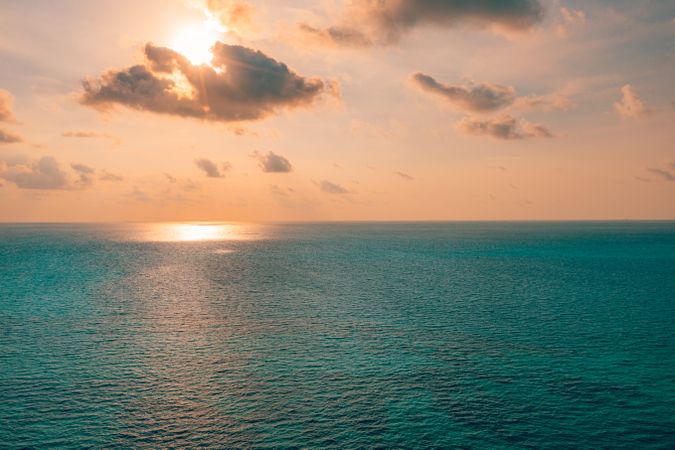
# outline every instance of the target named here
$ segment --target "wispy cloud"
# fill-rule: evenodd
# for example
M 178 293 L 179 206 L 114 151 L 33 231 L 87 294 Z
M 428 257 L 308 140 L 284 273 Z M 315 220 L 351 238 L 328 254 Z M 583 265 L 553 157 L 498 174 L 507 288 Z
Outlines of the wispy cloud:
M 331 194 L 346 194 L 350 192 L 345 188 L 339 184 L 331 182 L 327 180 L 323 180 L 319 186 L 322 191 Z
M 518 97 L 514 88 L 510 86 L 506 86 L 487 82 L 479 83 L 468 81 L 463 84 L 452 84 L 440 82 L 431 76 L 423 73 L 418 72 L 411 76 L 414 85 L 425 91 L 439 96 L 451 105 L 460 110 L 471 112 L 487 112 L 501 110 L 512 106 L 517 110 L 536 109 L 548 110 L 557 109 L 567 109 L 571 107 L 571 102 L 564 96 L 559 94 L 545 95 L 531 95 Z
M 401 178 L 405 180 L 410 181 L 415 180 L 413 179 L 415 178 L 410 175 L 399 171 L 395 171 L 394 174 Z
M 102 169 L 99 179 L 103 181 L 119 182 L 124 180 L 124 177 L 115 174 Z
M 647 168 L 648 171 L 653 174 L 666 181 L 675 181 L 675 174 L 667 170 L 658 168 Z
M 551 138 L 555 136 L 549 129 L 542 125 L 529 122 L 523 119 L 517 119 L 508 115 L 504 115 L 494 118 L 486 118 L 466 117 L 459 121 L 456 125 L 457 130 L 465 134 L 490 136 L 497 139 L 510 140 L 516 140 L 532 138 Z
M 272 173 L 284 173 L 292 171 L 292 166 L 289 160 L 283 156 L 270 151 L 266 154 L 262 154 L 254 153 L 254 157 L 258 158 L 259 166 L 263 172 Z

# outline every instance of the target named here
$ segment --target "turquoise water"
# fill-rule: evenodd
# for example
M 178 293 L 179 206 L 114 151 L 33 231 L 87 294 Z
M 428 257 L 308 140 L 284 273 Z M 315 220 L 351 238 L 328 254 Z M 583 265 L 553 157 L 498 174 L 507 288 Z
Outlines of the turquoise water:
M 162 447 L 171 446 L 256 447 L 463 447 L 494 448 L 551 447 L 675 448 L 675 223 L 467 223 L 243 225 L 0 225 L 0 447 Z

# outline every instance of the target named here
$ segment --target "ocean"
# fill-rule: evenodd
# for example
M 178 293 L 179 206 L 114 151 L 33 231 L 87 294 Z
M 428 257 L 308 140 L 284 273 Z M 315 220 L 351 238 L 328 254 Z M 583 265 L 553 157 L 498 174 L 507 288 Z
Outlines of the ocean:
M 675 448 L 675 222 L 458 222 L 454 223 L 177 224 L 0 224 L 0 448 L 265 447 L 352 448 Z

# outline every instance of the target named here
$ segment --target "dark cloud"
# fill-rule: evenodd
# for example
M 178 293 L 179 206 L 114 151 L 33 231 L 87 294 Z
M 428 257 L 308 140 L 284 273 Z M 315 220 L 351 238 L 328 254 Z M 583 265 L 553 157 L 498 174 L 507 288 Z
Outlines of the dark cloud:
M 326 180 L 323 180 L 320 184 L 320 189 L 324 192 L 332 194 L 345 194 L 350 192 L 347 189 L 340 185 Z
M 300 25 L 300 31 L 312 40 L 329 45 L 359 47 L 371 45 L 389 45 L 397 43 L 402 37 L 415 27 L 429 25 L 444 27 L 452 27 L 466 24 L 483 28 L 488 27 L 496 27 L 509 31 L 523 31 L 529 29 L 542 20 L 544 13 L 543 7 L 538 0 L 352 0 L 345 11 L 343 20 L 339 25 L 322 28 L 316 28 L 306 24 Z
M 495 118 L 484 118 L 466 117 L 457 123 L 457 129 L 461 132 L 473 135 L 484 135 L 499 139 L 510 140 L 514 140 L 532 138 L 550 138 L 554 137 L 553 133 L 545 127 L 539 124 L 535 124 L 524 120 L 520 120 L 508 115 L 503 115 Z
M 15 120 L 13 109 L 13 97 L 8 91 L 0 89 L 0 121 L 9 122 L 14 122 Z
M 17 185 L 17 187 L 24 189 L 69 189 L 71 186 L 68 175 L 59 165 L 55 158 L 49 156 L 45 156 L 38 160 L 23 163 L 15 162 L 4 162 L 4 168 L 0 165 L 0 177 Z
M 217 163 L 205 158 L 195 159 L 195 163 L 198 168 L 204 172 L 207 177 L 212 178 L 222 178 L 225 176 L 225 172 L 231 168 L 230 164 L 226 162 L 221 164 L 220 168 Z M 175 177 L 173 180 L 175 181 Z
M 13 133 L 9 131 L 2 129 L 0 129 L 0 144 L 6 144 L 22 142 L 22 138 L 20 136 Z
M 657 168 L 648 168 L 647 170 L 651 173 L 667 181 L 675 181 L 675 174 L 672 173 L 666 170 Z
M 223 122 L 261 119 L 279 110 L 307 106 L 330 87 L 320 79 L 302 77 L 291 70 L 284 64 L 273 59 L 261 52 L 241 46 L 218 42 L 214 44 L 212 65 L 193 66 L 185 57 L 170 49 L 147 44 L 145 48 L 146 63 L 133 66 L 123 70 L 111 70 L 97 78 L 83 81 L 84 92 L 81 98 L 82 103 L 105 111 L 117 104 L 144 111 Z
M 517 97 L 516 92 L 513 87 L 489 83 L 482 83 L 476 84 L 470 81 L 462 85 L 439 82 L 429 75 L 417 72 L 411 76 L 414 84 L 423 90 L 440 96 L 456 108 L 472 112 L 483 112 L 494 111 L 512 106 L 517 110 L 538 109 L 547 111 L 555 109 L 568 109 L 573 105 L 568 98 L 560 94 L 540 95 L 532 95 Z
M 124 178 L 123 177 L 109 172 L 105 170 L 102 170 L 101 174 L 99 177 L 100 180 L 105 181 L 119 182 L 124 180 Z
M 255 154 L 254 156 L 258 158 L 259 162 L 259 166 L 263 172 L 274 173 L 284 173 L 292 171 L 292 166 L 288 159 L 281 155 L 276 154 L 270 151 L 266 154 Z
M 394 174 L 408 181 L 411 181 L 415 179 L 412 176 L 402 172 L 398 171 L 397 170 Z

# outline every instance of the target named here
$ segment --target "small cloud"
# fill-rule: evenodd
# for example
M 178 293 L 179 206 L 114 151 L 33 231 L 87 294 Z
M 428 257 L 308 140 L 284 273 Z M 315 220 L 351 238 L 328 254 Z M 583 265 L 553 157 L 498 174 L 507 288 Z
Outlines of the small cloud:
M 145 192 L 136 186 L 134 186 L 132 191 L 129 195 L 132 199 L 137 201 L 146 203 L 148 202 L 152 202 L 152 198 Z
M 78 177 L 76 185 L 81 188 L 86 187 L 91 185 L 93 180 L 92 177 L 95 172 L 94 168 L 78 163 L 73 163 L 75 164 L 71 164 L 71 168 L 77 173 Z
M 580 10 L 570 9 L 572 8 L 560 7 L 560 21 L 556 28 L 558 35 L 562 37 L 567 37 L 574 28 L 578 28 L 584 26 L 587 20 L 584 12 Z
M 18 135 L 6 130 L 2 129 L 0 129 L 0 144 L 5 144 L 18 143 L 23 141 L 23 139 Z
M 259 166 L 263 172 L 272 173 L 286 173 L 292 171 L 292 166 L 288 159 L 281 155 L 276 154 L 271 151 L 266 154 L 259 154 L 255 153 L 254 155 L 259 161 Z
M 164 173 L 164 175 L 170 183 L 175 183 L 177 182 L 177 178 L 172 175 L 168 173 Z
M 411 176 L 405 173 L 399 171 L 395 171 L 394 174 L 408 181 L 411 181 L 415 179 Z
M 237 136 L 252 136 L 257 137 L 258 135 L 259 134 L 245 127 L 236 125 L 234 125 L 227 128 L 232 133 Z
M 105 170 L 102 170 L 100 176 L 99 174 L 99 179 L 103 181 L 119 182 L 124 180 L 124 178 L 123 177 L 109 172 Z
M 465 134 L 490 136 L 494 138 L 506 140 L 516 140 L 532 138 L 551 138 L 555 136 L 549 129 L 542 125 L 529 122 L 523 119 L 520 120 L 508 115 L 503 115 L 498 117 L 485 119 L 481 118 L 469 117 L 464 118 L 456 124 L 457 130 Z
M 212 178 L 222 178 L 225 176 L 225 172 L 229 170 L 231 167 L 230 163 L 225 162 L 220 165 L 220 167 L 214 162 L 205 158 L 195 159 L 196 166 L 204 172 L 207 177 Z
M 14 97 L 8 91 L 0 89 L 0 121 L 7 122 L 15 122 L 15 119 L 13 111 L 13 103 Z
M 332 194 L 346 194 L 350 192 L 347 189 L 340 185 L 326 180 L 323 180 L 320 184 L 320 189 L 324 192 Z
M 0 178 L 14 183 L 18 188 L 25 189 L 37 189 L 41 190 L 62 189 L 71 189 L 68 175 L 59 165 L 55 158 L 48 155 L 37 160 L 23 162 L 21 161 L 10 161 L 6 160 L 0 167 Z
M 635 90 L 630 84 L 626 84 L 621 88 L 622 98 L 619 102 L 614 102 L 614 107 L 618 114 L 623 118 L 637 118 L 642 117 L 649 113 L 649 110 L 645 103 L 640 99 Z
M 675 174 L 671 173 L 670 171 L 658 168 L 647 168 L 648 171 L 653 174 L 661 178 L 666 181 L 675 181 Z

